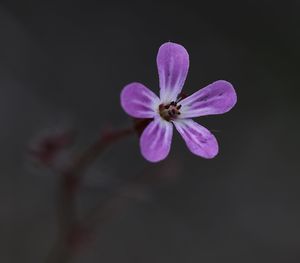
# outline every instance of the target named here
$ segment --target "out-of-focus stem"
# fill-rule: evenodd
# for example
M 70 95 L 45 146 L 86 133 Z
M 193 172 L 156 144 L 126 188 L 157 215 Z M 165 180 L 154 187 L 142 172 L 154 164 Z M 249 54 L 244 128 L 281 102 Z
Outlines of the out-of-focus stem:
M 93 144 L 80 155 L 76 157 L 69 168 L 62 173 L 58 201 L 58 239 L 49 256 L 46 262 L 61 263 L 69 262 L 72 256 L 70 248 L 70 241 L 69 239 L 77 223 L 76 216 L 76 193 L 82 179 L 84 170 L 109 146 L 115 142 L 132 134 L 141 126 L 143 122 L 135 124 L 134 128 L 128 128 L 121 130 L 109 132 L 100 137 L 100 139 Z
M 94 161 L 105 148 L 123 138 L 126 137 L 131 134 L 135 131 L 133 128 L 129 128 L 118 131 L 112 132 L 105 134 L 97 141 L 92 145 L 84 152 L 79 157 L 74 160 L 73 165 L 67 173 L 70 173 L 77 176 L 90 164 Z

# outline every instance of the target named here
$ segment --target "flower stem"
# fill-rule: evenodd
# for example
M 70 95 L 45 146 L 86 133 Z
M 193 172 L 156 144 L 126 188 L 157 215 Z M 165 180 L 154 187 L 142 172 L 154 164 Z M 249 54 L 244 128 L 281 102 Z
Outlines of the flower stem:
M 100 139 L 93 144 L 84 152 L 74 160 L 73 164 L 69 170 L 66 172 L 78 176 L 87 167 L 98 157 L 100 153 L 113 143 L 114 143 L 134 133 L 135 130 L 132 128 L 128 128 L 121 130 L 107 133 L 103 135 Z
M 58 199 L 58 239 L 50 254 L 47 259 L 47 262 L 64 263 L 68 262 L 72 257 L 70 245 L 72 241 L 70 239 L 72 232 L 77 224 L 78 224 L 76 216 L 76 194 L 82 180 L 84 171 L 108 146 L 134 133 L 139 124 L 135 124 L 133 128 L 128 128 L 116 131 L 107 132 L 100 137 L 98 141 L 97 141 L 88 148 L 80 155 L 74 159 L 70 167 L 64 171 L 62 173 Z

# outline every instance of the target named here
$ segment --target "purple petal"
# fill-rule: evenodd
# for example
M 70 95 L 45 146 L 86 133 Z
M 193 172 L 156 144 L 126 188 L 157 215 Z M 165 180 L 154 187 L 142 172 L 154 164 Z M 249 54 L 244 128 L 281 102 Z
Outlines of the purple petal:
M 159 117 L 153 120 L 146 128 L 143 132 L 140 139 L 140 144 L 141 152 L 145 159 L 151 162 L 157 162 L 162 160 L 166 158 L 170 150 L 173 131 L 173 127 L 171 123 L 164 120 Z
M 142 84 L 138 83 L 131 83 L 124 87 L 121 93 L 121 105 L 125 112 L 129 115 L 133 117 L 140 118 L 152 118 L 157 115 L 156 110 L 159 105 L 159 98 L 150 90 Z
M 220 114 L 224 113 L 228 111 L 235 105 L 237 100 L 237 96 L 235 91 L 232 85 L 228 81 L 220 80 L 215 82 L 196 92 L 190 96 L 179 102 L 182 106 L 181 111 L 181 118 L 189 118 L 202 116 L 207 115 Z
M 190 119 L 177 119 L 174 123 L 177 130 L 181 135 L 190 151 L 196 155 L 209 159 L 215 157 L 218 152 L 218 145 L 217 141 L 215 137 L 209 130 Z
M 177 96 L 181 91 L 185 81 L 187 74 L 189 66 L 189 56 L 186 50 L 183 46 L 173 43 L 169 42 L 162 45 L 159 49 L 157 57 L 157 64 L 159 76 L 160 86 L 160 97 L 162 101 L 168 103 L 176 100 Z

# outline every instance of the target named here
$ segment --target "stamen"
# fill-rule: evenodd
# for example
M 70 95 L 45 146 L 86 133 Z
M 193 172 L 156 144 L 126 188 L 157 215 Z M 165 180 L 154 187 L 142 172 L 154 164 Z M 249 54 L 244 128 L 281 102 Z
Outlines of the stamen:
M 177 118 L 177 116 L 181 114 L 179 111 L 179 110 L 181 107 L 181 105 L 177 105 L 177 102 L 173 101 L 168 104 L 160 104 L 159 107 L 159 113 L 161 117 L 167 121 L 170 121 L 176 118 Z

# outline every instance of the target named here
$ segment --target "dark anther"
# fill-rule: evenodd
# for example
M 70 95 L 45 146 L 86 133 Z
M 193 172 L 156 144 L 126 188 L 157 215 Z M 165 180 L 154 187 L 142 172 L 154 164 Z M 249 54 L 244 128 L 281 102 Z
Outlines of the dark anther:
M 173 100 L 170 104 L 170 106 L 176 106 L 176 104 Z
M 178 111 L 182 106 L 183 105 L 179 105 L 175 108 L 177 108 Z
M 177 114 L 180 115 L 181 114 L 178 110 Z

